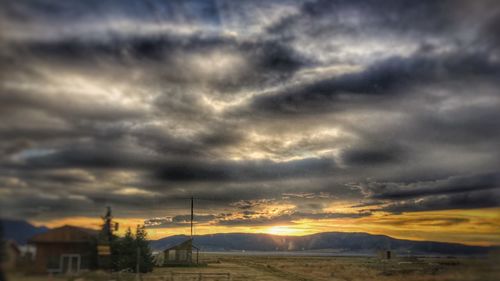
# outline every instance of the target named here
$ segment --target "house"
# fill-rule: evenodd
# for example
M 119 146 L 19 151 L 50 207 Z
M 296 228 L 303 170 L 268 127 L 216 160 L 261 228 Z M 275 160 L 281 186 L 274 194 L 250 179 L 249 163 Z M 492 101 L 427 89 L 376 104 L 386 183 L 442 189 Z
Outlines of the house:
M 94 230 L 67 225 L 53 229 L 41 234 L 36 235 L 27 242 L 36 247 L 36 252 L 33 269 L 34 272 L 43 273 L 60 273 L 73 274 L 82 271 L 96 268 L 97 260 L 97 247 L 98 231 Z
M 171 246 L 164 250 L 162 252 L 156 260 L 156 264 L 160 266 L 179 265 L 189 265 L 198 264 L 199 248 L 193 245 L 193 239 L 189 238 L 183 242 L 176 245 Z M 197 256 L 193 257 L 193 249 L 197 250 L 196 251 L 196 255 Z

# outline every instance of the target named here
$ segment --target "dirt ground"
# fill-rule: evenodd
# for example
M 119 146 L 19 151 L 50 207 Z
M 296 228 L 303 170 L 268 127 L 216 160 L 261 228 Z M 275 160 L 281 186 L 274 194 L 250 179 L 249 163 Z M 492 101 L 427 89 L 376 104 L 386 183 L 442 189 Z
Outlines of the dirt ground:
M 142 281 L 211 280 L 209 281 L 228 280 L 238 281 L 243 280 L 270 281 L 290 280 L 295 281 L 321 281 L 325 280 L 340 281 L 367 281 L 371 280 L 394 281 L 440 281 L 449 280 L 466 281 L 470 280 L 485 281 L 500 281 L 500 264 L 497 259 L 447 258 L 398 258 L 388 261 L 382 261 L 376 258 L 360 257 L 321 257 L 289 256 L 249 256 L 204 254 L 200 258 L 207 266 L 197 267 L 169 267 L 157 268 L 152 272 L 141 276 Z M 9 281 L 136 281 L 136 275 L 131 273 L 114 274 L 99 271 L 84 273 L 78 276 L 62 276 L 26 275 L 19 272 L 10 272 L 7 276 Z

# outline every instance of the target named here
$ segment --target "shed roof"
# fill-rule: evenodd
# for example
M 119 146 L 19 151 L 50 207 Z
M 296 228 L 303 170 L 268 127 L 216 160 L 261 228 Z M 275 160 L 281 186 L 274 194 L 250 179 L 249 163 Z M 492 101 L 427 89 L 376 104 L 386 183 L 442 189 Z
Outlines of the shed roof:
M 72 243 L 87 242 L 96 240 L 99 232 L 96 230 L 78 227 L 68 225 L 64 225 L 64 226 L 57 228 L 52 229 L 44 233 L 33 236 L 28 242 L 31 243 Z
M 172 245 L 167 246 L 163 251 L 176 250 L 185 249 L 191 247 L 197 249 L 199 248 L 197 247 L 192 244 L 193 240 L 194 239 L 190 238 L 180 243 Z

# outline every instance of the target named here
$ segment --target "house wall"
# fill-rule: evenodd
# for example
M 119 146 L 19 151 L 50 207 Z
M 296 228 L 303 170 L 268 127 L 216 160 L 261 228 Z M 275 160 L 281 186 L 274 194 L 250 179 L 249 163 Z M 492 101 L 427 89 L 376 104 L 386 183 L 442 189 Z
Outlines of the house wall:
M 33 271 L 40 273 L 44 273 L 48 271 L 48 269 L 60 269 L 61 254 L 76 254 L 80 255 L 80 269 L 82 270 L 95 268 L 96 260 L 95 245 L 92 243 L 86 243 L 82 242 L 76 243 L 62 242 L 64 243 L 36 243 L 36 253 Z

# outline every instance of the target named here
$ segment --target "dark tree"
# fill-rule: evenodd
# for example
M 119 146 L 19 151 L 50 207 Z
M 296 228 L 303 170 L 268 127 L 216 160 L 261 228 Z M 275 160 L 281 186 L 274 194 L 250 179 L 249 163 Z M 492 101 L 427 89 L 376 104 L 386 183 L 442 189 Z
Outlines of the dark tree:
M 0 265 L 2 265 L 4 261 L 6 258 L 6 248 L 5 250 L 6 245 L 6 241 L 4 240 L 3 233 L 3 222 L 0 218 Z M 5 281 L 6 279 L 3 271 L 2 266 L 0 266 L 0 281 Z
M 140 249 L 139 252 L 140 253 L 139 264 L 140 272 L 144 273 L 147 272 L 152 272 L 154 264 L 151 249 L 148 242 L 147 237 L 147 233 L 145 229 L 145 226 L 137 225 L 136 231 L 135 242 L 136 248 Z M 137 249 L 136 252 L 137 255 Z
M 113 269 L 117 271 L 124 270 L 129 270 L 135 272 L 137 268 L 138 254 L 139 252 L 139 269 L 141 273 L 151 272 L 154 266 L 151 249 L 147 240 L 147 233 L 144 226 L 137 225 L 135 237 L 129 227 L 124 237 L 113 239 L 111 246 L 113 266 Z
M 102 217 L 103 223 L 100 231 L 98 237 L 97 246 L 103 248 L 110 248 L 111 252 L 111 257 L 108 251 L 100 249 L 101 253 L 99 253 L 99 249 L 96 253 L 96 259 L 98 267 L 102 269 L 114 269 L 113 249 L 112 248 L 113 242 L 116 238 L 113 232 L 113 225 L 115 225 L 112 220 L 111 208 L 107 207 L 106 214 Z
M 136 258 L 135 240 L 133 236 L 130 228 L 128 228 L 126 233 L 124 237 L 118 238 L 113 241 L 111 245 L 112 247 L 112 251 L 113 269 L 116 270 L 126 270 L 124 269 L 134 270 L 136 262 L 135 256 Z

